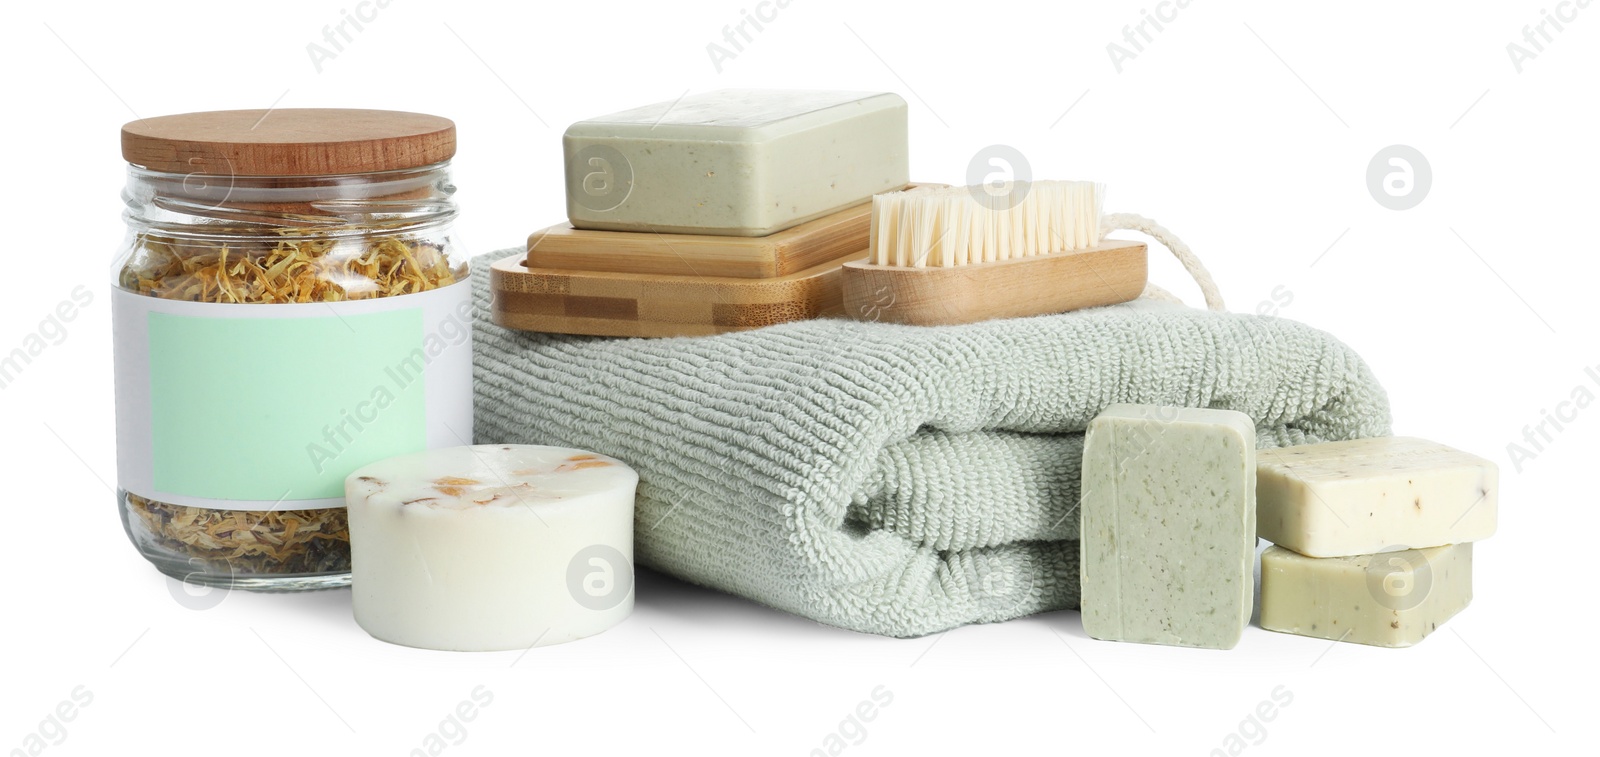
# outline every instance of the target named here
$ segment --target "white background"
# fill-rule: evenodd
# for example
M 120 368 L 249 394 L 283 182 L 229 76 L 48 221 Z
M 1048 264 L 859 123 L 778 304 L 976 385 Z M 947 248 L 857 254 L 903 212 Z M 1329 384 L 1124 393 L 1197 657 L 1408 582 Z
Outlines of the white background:
M 1154 2 L 897 4 L 794 0 L 718 73 L 705 49 L 755 3 L 391 3 L 318 73 L 306 51 L 353 1 L 280 0 L 272 3 L 154 2 L 8 5 L 4 33 L 7 238 L 0 352 L 18 347 L 79 284 L 94 294 L 65 334 L 1 391 L 6 520 L 0 751 L 16 749 L 78 685 L 94 695 L 45 754 L 408 754 L 480 684 L 495 697 L 445 754 L 638 752 L 806 755 L 881 685 L 894 697 L 845 749 L 850 756 L 960 750 L 1207 755 L 1281 685 L 1294 697 L 1270 723 L 1245 726 L 1249 754 L 1365 752 L 1571 753 L 1594 738 L 1593 561 L 1600 406 L 1585 407 L 1517 470 L 1506 448 L 1576 392 L 1600 395 L 1596 304 L 1596 71 L 1600 71 L 1600 3 L 1583 10 L 1518 72 L 1505 49 L 1557 2 L 1297 4 L 1195 0 L 1118 72 L 1106 51 Z M 511 245 L 563 216 L 559 134 L 571 121 L 724 86 L 898 91 L 910 102 L 913 179 L 961 183 L 974 152 L 996 142 L 1020 148 L 1039 178 L 1093 178 L 1111 185 L 1109 209 L 1153 215 L 1184 237 L 1210 266 L 1234 310 L 1253 310 L 1281 285 L 1293 298 L 1279 313 L 1335 332 L 1366 356 L 1392 395 L 1396 432 L 1429 437 L 1484 455 L 1503 466 L 1500 534 L 1477 548 L 1475 604 L 1418 647 L 1398 651 L 1249 630 L 1233 652 L 1091 642 L 1069 611 L 905 641 L 844 632 L 651 574 L 641 575 L 635 616 L 597 639 L 515 655 L 431 653 L 377 643 L 351 622 L 348 592 L 174 600 L 173 588 L 125 542 L 108 488 L 114 473 L 107 266 L 121 239 L 119 125 L 138 116 L 230 108 L 341 106 L 410 109 L 456 119 L 462 236 L 478 252 Z M 1411 211 L 1381 208 L 1365 187 L 1366 165 L 1379 149 L 1398 142 L 1420 149 L 1433 169 L 1431 193 Z M 1199 295 L 1174 264 L 1160 258 L 1152 276 L 1192 302 Z

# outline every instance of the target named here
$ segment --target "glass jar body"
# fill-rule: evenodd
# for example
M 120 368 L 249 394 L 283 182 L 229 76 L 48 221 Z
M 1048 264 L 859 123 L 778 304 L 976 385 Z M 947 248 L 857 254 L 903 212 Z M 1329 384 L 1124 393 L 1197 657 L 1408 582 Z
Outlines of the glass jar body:
M 224 177 L 169 174 L 131 167 L 124 197 L 128 235 L 112 271 L 117 390 L 119 513 L 131 541 L 160 571 L 191 583 L 258 590 L 301 590 L 349 584 L 349 543 L 342 496 L 342 475 L 380 457 L 471 440 L 470 299 L 465 257 L 450 234 L 455 211 L 447 164 L 380 173 L 291 177 Z

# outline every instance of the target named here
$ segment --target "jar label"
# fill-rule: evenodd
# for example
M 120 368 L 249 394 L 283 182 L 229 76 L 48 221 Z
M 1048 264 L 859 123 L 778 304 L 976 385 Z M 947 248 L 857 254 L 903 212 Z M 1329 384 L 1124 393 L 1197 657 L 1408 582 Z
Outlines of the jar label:
M 112 288 L 115 365 L 119 486 L 141 497 L 184 506 L 236 510 L 287 510 L 343 506 L 345 476 L 359 467 L 389 456 L 472 443 L 471 285 L 464 282 L 421 293 L 348 302 L 279 304 L 228 304 L 166 300 Z

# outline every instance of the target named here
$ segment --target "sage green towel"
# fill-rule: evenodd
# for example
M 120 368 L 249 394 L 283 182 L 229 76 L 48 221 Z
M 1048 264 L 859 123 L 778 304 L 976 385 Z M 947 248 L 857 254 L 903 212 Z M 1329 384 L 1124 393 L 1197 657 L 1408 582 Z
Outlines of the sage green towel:
M 891 636 L 909 636 L 1077 606 L 1076 509 L 1083 429 L 1102 408 L 1120 401 L 1240 410 L 1256 420 L 1261 447 L 1386 435 L 1390 425 L 1387 396 L 1354 351 L 1327 334 L 1287 319 L 1216 313 L 1150 301 L 1057 315 L 933 329 L 833 319 L 803 322 L 714 337 L 649 340 L 531 334 L 500 329 L 488 320 L 488 263 L 516 252 L 507 249 L 473 261 L 478 313 L 475 329 L 476 437 L 482 443 L 556 444 L 593 450 L 625 460 L 640 472 L 635 538 L 636 560 L 643 565 L 835 626 Z

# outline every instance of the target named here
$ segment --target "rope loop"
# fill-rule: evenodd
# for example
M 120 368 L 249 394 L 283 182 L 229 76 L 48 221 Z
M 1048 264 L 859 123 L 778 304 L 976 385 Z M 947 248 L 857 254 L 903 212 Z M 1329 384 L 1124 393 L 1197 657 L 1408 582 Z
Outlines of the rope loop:
M 1151 237 L 1164 246 L 1176 257 L 1199 286 L 1208 309 L 1212 311 L 1223 312 L 1227 310 L 1220 292 L 1208 269 L 1184 242 L 1169 230 L 1147 217 L 1130 213 L 1105 214 L 1102 220 L 1102 239 L 1112 231 L 1123 230 L 1138 231 Z M 1181 303 L 1180 299 L 1155 284 L 1148 284 L 1143 296 Z

